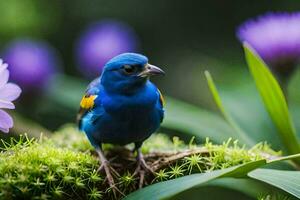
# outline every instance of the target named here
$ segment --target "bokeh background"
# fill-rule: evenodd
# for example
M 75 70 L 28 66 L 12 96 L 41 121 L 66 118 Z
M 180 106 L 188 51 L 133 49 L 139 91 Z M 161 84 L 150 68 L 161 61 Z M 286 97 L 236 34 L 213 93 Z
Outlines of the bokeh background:
M 221 143 L 230 137 L 240 139 L 234 130 L 222 119 L 210 93 L 204 75 L 204 70 L 209 70 L 217 85 L 226 108 L 243 130 L 256 142 L 267 141 L 274 150 L 286 150 L 281 141 L 277 131 L 262 103 L 246 64 L 241 44 L 236 35 L 237 27 L 247 20 L 269 12 L 291 12 L 300 11 L 300 2 L 292 0 L 277 1 L 273 0 L 216 0 L 206 1 L 192 0 L 188 1 L 176 0 L 131 0 L 127 1 L 111 0 L 0 0 L 0 57 L 9 64 L 11 82 L 17 83 L 23 90 L 21 97 L 16 101 L 16 109 L 9 113 L 14 117 L 14 126 L 10 134 L 0 134 L 1 138 L 25 133 L 39 137 L 41 131 L 49 134 L 65 124 L 75 122 L 80 100 L 88 83 L 99 75 L 104 64 L 112 57 L 123 52 L 137 52 L 147 55 L 151 63 L 160 67 L 166 72 L 166 76 L 153 79 L 167 99 L 167 114 L 169 118 L 161 131 L 173 135 L 179 135 L 181 139 L 189 141 L 193 135 L 199 143 L 210 137 L 213 142 Z M 300 137 L 300 74 L 298 69 L 293 76 L 288 89 L 288 104 Z M 233 191 L 209 186 L 202 190 L 192 191 L 188 194 L 189 199 L 209 199 L 228 198 Z M 233 193 L 237 199 L 250 199 L 242 194 Z M 238 185 L 229 180 L 229 185 Z M 182 104 L 183 101 L 191 105 Z
M 75 122 L 76 112 L 75 105 L 79 103 L 80 99 L 76 99 L 74 93 L 83 93 L 86 84 L 100 74 L 102 65 L 116 54 L 127 51 L 137 52 L 147 55 L 151 63 L 161 67 L 166 71 L 167 75 L 162 78 L 155 78 L 154 81 L 159 87 L 163 93 L 176 98 L 210 110 L 216 110 L 210 94 L 203 74 L 204 70 L 209 70 L 223 91 L 229 91 L 245 98 L 234 100 L 231 94 L 224 95 L 224 99 L 231 98 L 230 105 L 232 112 L 240 108 L 236 105 L 247 105 L 251 100 L 247 99 L 248 90 L 246 89 L 251 81 L 245 62 L 240 42 L 236 39 L 236 30 L 239 25 L 246 20 L 268 12 L 277 11 L 295 11 L 300 10 L 300 2 L 290 0 L 282 1 L 232 1 L 216 0 L 203 2 L 199 1 L 160 0 L 149 1 L 133 0 L 129 1 L 77 0 L 70 1 L 48 0 L 12 0 L 8 1 L 0 0 L 1 11 L 0 24 L 0 57 L 9 64 L 12 80 L 21 86 L 23 93 L 18 102 L 16 111 L 26 118 L 38 122 L 50 130 L 54 130 L 63 124 L 69 122 Z M 293 80 L 292 89 L 297 90 L 297 81 Z M 244 120 L 244 126 L 249 126 Z

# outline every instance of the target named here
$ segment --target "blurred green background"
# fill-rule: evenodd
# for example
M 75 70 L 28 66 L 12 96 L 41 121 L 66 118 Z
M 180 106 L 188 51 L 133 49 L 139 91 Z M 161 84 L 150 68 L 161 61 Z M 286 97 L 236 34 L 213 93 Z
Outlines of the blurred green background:
M 22 96 L 16 102 L 16 109 L 12 113 L 15 125 L 11 131 L 18 134 L 26 132 L 30 134 L 35 132 L 35 137 L 39 135 L 41 130 L 45 132 L 56 130 L 64 124 L 69 123 L 75 123 L 76 116 L 80 100 L 88 83 L 101 73 L 101 64 L 97 73 L 91 71 L 88 76 L 85 72 L 93 69 L 84 63 L 78 62 L 80 55 L 86 51 L 77 43 L 95 23 L 111 21 L 121 23 L 125 29 L 129 29 L 133 40 L 128 39 L 122 32 L 119 36 L 124 45 L 132 45 L 132 51 L 144 54 L 149 58 L 151 64 L 159 66 L 166 72 L 166 76 L 153 79 L 167 99 L 167 117 L 162 131 L 188 140 L 195 135 L 198 142 L 202 142 L 206 137 L 210 137 L 213 142 L 221 143 L 230 137 L 240 139 L 234 131 L 221 117 L 208 88 L 204 74 L 204 70 L 209 70 L 217 85 L 226 108 L 240 126 L 255 142 L 268 141 L 274 150 L 285 150 L 275 127 L 267 113 L 257 92 L 253 81 L 246 65 L 241 43 L 236 38 L 236 28 L 245 21 L 268 12 L 285 11 L 300 11 L 300 2 L 289 0 L 282 1 L 268 0 L 243 1 L 223 0 L 201 1 L 160 0 L 146 1 L 138 0 L 122 1 L 112 0 L 108 1 L 98 0 L 0 0 L 1 15 L 0 20 L 0 57 L 9 64 L 11 76 L 17 80 L 22 79 L 23 70 L 26 70 L 25 80 L 37 80 L 27 86 L 17 82 L 23 90 Z M 38 64 L 15 55 L 17 61 L 6 55 L 17 51 L 13 44 L 23 39 L 42 42 L 41 46 L 34 46 L 34 49 L 45 48 L 55 59 L 43 60 Z M 300 137 L 300 95 L 299 90 L 300 76 L 299 69 L 292 79 L 289 89 L 289 106 Z M 101 53 L 115 49 L 113 41 L 100 52 L 99 61 L 105 62 L 112 57 L 114 53 L 101 57 Z M 230 196 L 227 190 L 214 193 L 208 184 L 203 199 L 209 192 L 208 198 L 220 194 L 226 197 Z M 46 77 L 51 72 L 37 73 L 48 66 L 55 68 L 55 76 Z M 36 65 L 37 69 L 31 71 L 32 65 Z M 174 99 L 192 104 L 187 105 Z M 240 199 L 248 199 L 241 194 Z M 48 82 L 41 81 L 49 78 Z M 195 195 L 197 190 L 190 193 Z M 242 139 L 239 144 L 244 144 Z
M 11 40 L 18 38 L 28 38 L 42 40 L 50 44 L 58 56 L 59 71 L 71 78 L 73 82 L 58 81 L 50 82 L 48 90 L 23 94 L 16 111 L 21 113 L 25 116 L 39 122 L 49 129 L 54 130 L 66 122 L 75 122 L 76 111 L 71 105 L 68 109 L 68 95 L 75 92 L 83 94 L 84 87 L 93 77 L 84 77 L 78 69 L 76 50 L 76 41 L 91 23 L 109 19 L 123 22 L 132 28 L 137 36 L 138 47 L 135 51 L 147 55 L 151 63 L 161 67 L 165 70 L 167 75 L 162 78 L 155 78 L 154 81 L 163 93 L 176 98 L 207 109 L 216 110 L 202 72 L 207 69 L 211 72 L 222 91 L 228 91 L 223 100 L 231 99 L 228 106 L 233 113 L 238 109 L 237 118 L 243 124 L 243 120 L 240 120 L 241 106 L 249 116 L 253 116 L 249 110 L 249 103 L 253 101 L 247 97 L 254 86 L 247 71 L 240 42 L 236 38 L 235 29 L 247 19 L 272 11 L 296 11 L 300 9 L 300 3 L 296 1 L 232 1 L 216 0 L 203 2 L 199 1 L 160 0 L 148 1 L 134 0 L 128 1 L 76 0 L 70 1 L 48 0 L 12 0 L 8 1 L 0 0 L 1 11 L 0 26 L 0 56 Z M 292 89 L 297 90 L 297 82 L 293 80 Z M 64 102 L 64 107 L 57 104 L 62 98 Z M 72 90 L 65 90 L 67 82 Z M 62 90 L 53 92 L 50 88 L 57 88 Z M 297 95 L 291 94 L 296 97 L 290 101 L 298 101 Z M 233 94 L 243 97 L 235 99 Z M 79 105 L 80 99 L 73 99 L 72 102 L 77 101 Z M 244 126 L 251 126 L 244 121 Z M 77 79 L 80 84 L 76 85 Z M 99 65 L 99 74 L 101 69 Z

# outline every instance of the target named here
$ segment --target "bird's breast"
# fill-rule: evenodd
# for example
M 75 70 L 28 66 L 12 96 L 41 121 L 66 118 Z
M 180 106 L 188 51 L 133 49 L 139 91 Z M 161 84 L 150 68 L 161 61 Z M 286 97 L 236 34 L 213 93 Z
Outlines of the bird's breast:
M 144 89 L 138 92 L 131 95 L 114 94 L 106 95 L 106 96 L 103 100 L 103 105 L 106 111 L 112 114 L 117 113 L 127 115 L 125 114 L 137 113 L 141 113 L 146 112 L 152 109 L 155 105 L 157 101 L 158 97 L 156 92 L 148 88 L 144 88 Z
M 156 107 L 156 103 L 158 99 L 157 93 L 149 94 L 145 93 L 141 93 L 136 95 L 130 96 L 121 96 L 117 95 L 108 97 L 103 103 L 105 114 L 99 122 L 98 126 L 97 136 L 101 141 L 109 143 L 120 144 L 125 144 L 137 141 L 142 141 L 151 135 L 159 127 L 160 121 L 159 112 Z

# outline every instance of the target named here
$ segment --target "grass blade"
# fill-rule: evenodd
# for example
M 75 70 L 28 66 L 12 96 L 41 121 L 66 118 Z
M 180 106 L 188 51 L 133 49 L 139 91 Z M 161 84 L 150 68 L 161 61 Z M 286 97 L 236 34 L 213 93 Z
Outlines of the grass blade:
M 238 136 L 239 141 L 249 146 L 253 146 L 255 144 L 254 140 L 249 137 L 247 133 L 243 131 L 231 116 L 226 110 L 223 104 L 217 89 L 211 76 L 209 72 L 207 71 L 205 71 L 205 75 L 208 83 L 208 85 L 215 101 L 222 114 L 225 119 L 229 124 L 235 131 Z
M 260 94 L 266 108 L 272 120 L 276 126 L 279 132 L 283 142 L 287 149 L 290 154 L 295 154 L 300 152 L 300 147 L 299 142 L 296 135 L 294 126 L 290 116 L 286 100 L 282 91 L 278 83 L 264 62 L 250 46 L 245 42 L 244 48 L 246 59 L 251 73 L 255 81 L 258 90 Z

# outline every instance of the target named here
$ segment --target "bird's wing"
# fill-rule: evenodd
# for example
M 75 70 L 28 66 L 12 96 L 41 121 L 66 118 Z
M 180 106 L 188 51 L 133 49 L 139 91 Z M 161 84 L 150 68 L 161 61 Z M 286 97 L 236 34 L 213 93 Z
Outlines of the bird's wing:
M 159 96 L 159 109 L 161 113 L 161 123 L 163 120 L 164 116 L 164 112 L 165 100 L 162 94 L 159 89 L 157 89 Z
M 95 99 L 98 98 L 99 90 L 99 89 L 100 88 L 96 87 L 99 83 L 100 82 L 100 78 L 98 78 L 96 79 L 90 83 L 86 90 L 85 94 L 82 98 L 80 104 L 80 108 L 77 115 L 77 123 L 79 127 L 80 130 L 81 128 L 81 123 L 82 119 L 86 114 L 88 112 L 95 107 Z

